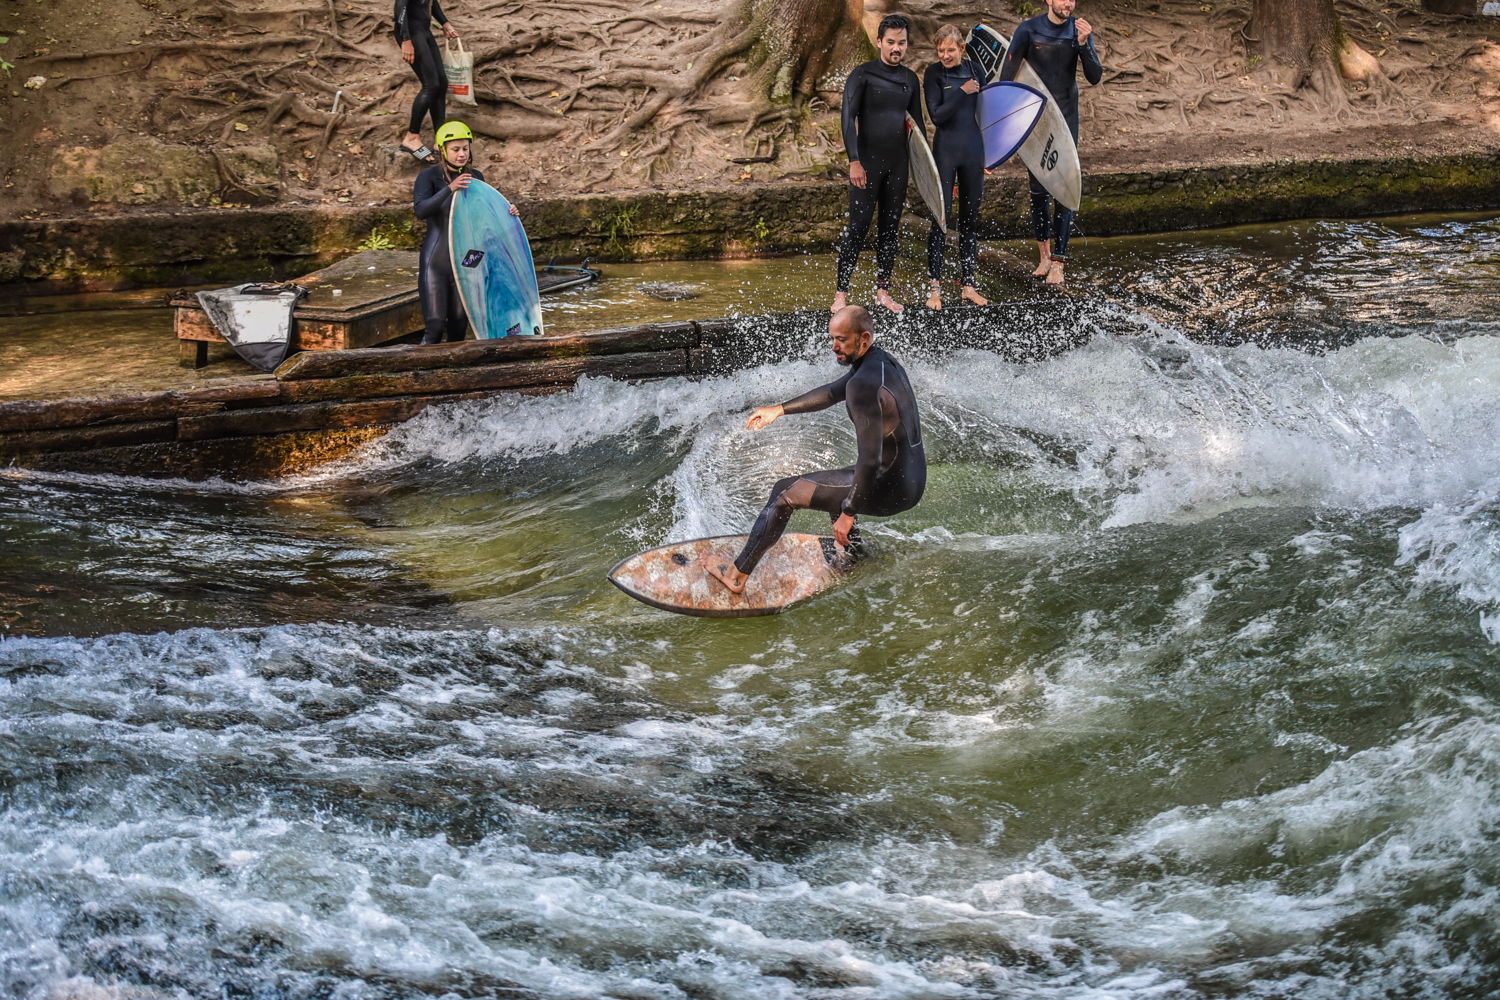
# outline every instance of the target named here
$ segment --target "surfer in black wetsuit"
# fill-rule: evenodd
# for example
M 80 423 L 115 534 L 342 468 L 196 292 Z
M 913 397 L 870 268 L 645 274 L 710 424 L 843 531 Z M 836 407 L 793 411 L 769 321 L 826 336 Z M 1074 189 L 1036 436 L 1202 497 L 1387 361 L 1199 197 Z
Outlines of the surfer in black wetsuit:
M 453 121 L 438 127 L 435 141 L 441 158 L 440 162 L 420 172 L 413 186 L 414 214 L 428 225 L 419 256 L 419 294 L 424 316 L 424 345 L 464 339 L 468 326 L 468 318 L 451 268 L 448 233 L 449 212 L 454 192 L 466 189 L 474 179 L 484 180 L 484 174 L 470 165 L 473 133 L 463 122 Z M 510 214 L 519 215 L 518 210 L 512 204 Z
M 414 68 L 420 83 L 420 89 L 413 102 L 407 132 L 400 141 L 401 148 L 420 161 L 433 162 L 434 154 L 423 144 L 420 132 L 424 117 L 430 117 L 435 130 L 444 121 L 447 86 L 446 74 L 431 25 L 434 20 L 442 26 L 446 37 L 457 40 L 459 33 L 448 21 L 438 0 L 394 0 L 394 32 L 404 60 Z
M 838 543 L 848 548 L 857 515 L 889 516 L 913 508 L 924 494 L 926 467 L 916 400 L 904 368 L 888 353 L 873 344 L 873 322 L 867 309 L 852 305 L 835 313 L 828 326 L 836 361 L 852 369 L 846 376 L 781 404 L 754 409 L 746 425 L 750 430 L 760 430 L 785 414 L 815 412 L 843 402 L 855 426 L 858 448 L 857 464 L 843 469 L 811 472 L 777 481 L 740 554 L 731 562 L 725 553 L 706 552 L 702 559 L 709 574 L 734 593 L 740 593 L 760 559 L 781 536 L 796 509 L 818 509 L 833 517 L 833 533 Z
M 1085 77 L 1092 86 L 1102 80 L 1103 69 L 1094 45 L 1093 29 L 1087 20 L 1072 17 L 1076 0 L 1045 0 L 1047 12 L 1022 22 L 1017 28 L 1000 70 L 1000 80 L 1014 80 L 1023 60 L 1029 63 L 1051 94 L 1065 118 L 1076 144 L 1079 133 L 1077 70 L 1081 63 Z M 1049 220 L 1050 195 L 1033 174 L 1030 179 L 1031 215 L 1041 261 L 1033 275 L 1058 286 L 1064 282 L 1063 273 L 1075 213 L 1059 203 L 1055 207 L 1055 216 Z
M 888 294 L 898 246 L 899 226 L 906 196 L 908 173 L 906 117 L 909 113 L 919 129 L 924 128 L 918 78 L 901 64 L 907 52 L 910 21 L 897 13 L 882 19 L 877 30 L 878 58 L 859 65 L 849 74 L 844 88 L 841 115 L 843 137 L 850 162 L 850 219 L 838 243 L 837 286 L 832 308 L 835 313 L 847 305 L 849 287 L 872 217 L 878 217 L 876 249 L 877 264 L 876 301 L 896 314 L 904 308 Z
M 964 35 L 956 26 L 944 24 L 935 35 L 938 62 L 928 66 L 924 74 L 923 91 L 927 109 L 935 127 L 933 150 L 943 195 L 945 214 L 952 218 L 955 183 L 958 189 L 957 225 L 959 232 L 961 279 L 961 298 L 979 306 L 987 303 L 974 286 L 978 244 L 977 233 L 984 175 L 984 149 L 977 117 L 979 75 L 964 57 Z M 929 230 L 928 259 L 931 287 L 926 306 L 935 309 L 942 309 L 941 287 L 946 245 L 946 233 L 934 222 Z

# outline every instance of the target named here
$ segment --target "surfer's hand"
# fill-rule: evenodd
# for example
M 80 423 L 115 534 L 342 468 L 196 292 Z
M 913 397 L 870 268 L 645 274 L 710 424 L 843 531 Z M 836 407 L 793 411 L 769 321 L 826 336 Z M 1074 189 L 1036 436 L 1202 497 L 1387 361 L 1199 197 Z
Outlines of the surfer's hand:
M 754 410 L 747 421 L 746 428 L 752 430 L 759 430 L 769 425 L 785 413 L 780 404 L 771 406 L 759 407 Z
M 1088 21 L 1082 18 L 1078 18 L 1075 22 L 1077 37 L 1077 44 L 1080 46 L 1086 45 L 1092 33 L 1092 28 Z
M 408 40 L 401 43 L 401 52 L 403 60 L 410 64 L 414 63 L 415 57 L 414 45 L 412 41 Z
M 509 206 L 509 214 L 518 218 L 520 214 L 518 208 L 513 204 Z
M 453 27 L 451 23 L 445 23 L 443 26 L 445 36 L 450 39 L 457 39 L 459 35 L 458 31 Z
M 848 513 L 842 513 L 834 522 L 832 528 L 835 539 L 842 548 L 849 548 L 849 534 L 855 524 L 855 516 Z
M 964 82 L 960 88 L 962 92 L 972 95 L 978 93 L 981 88 L 977 80 L 970 78 Z
M 867 175 L 865 170 L 859 161 L 853 161 L 850 165 L 850 181 L 853 186 L 862 189 L 867 186 Z
M 473 179 L 473 175 L 466 172 L 460 174 L 447 186 L 453 191 L 457 192 L 465 189 L 469 186 Z

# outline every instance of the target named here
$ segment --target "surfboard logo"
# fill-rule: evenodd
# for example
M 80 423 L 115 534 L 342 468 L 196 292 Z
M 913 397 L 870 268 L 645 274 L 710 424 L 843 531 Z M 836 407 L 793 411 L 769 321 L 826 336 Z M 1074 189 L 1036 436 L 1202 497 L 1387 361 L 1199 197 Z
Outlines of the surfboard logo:
M 506 335 L 515 335 L 519 333 L 521 329 L 521 324 L 517 323 L 507 329 Z
M 473 268 L 478 266 L 485 256 L 485 252 L 477 249 L 471 249 L 465 255 L 461 262 L 461 266 L 468 268 Z
M 1040 158 L 1040 165 L 1049 170 L 1054 169 L 1059 158 L 1059 153 L 1054 147 L 1055 136 L 1049 134 L 1043 151 Z

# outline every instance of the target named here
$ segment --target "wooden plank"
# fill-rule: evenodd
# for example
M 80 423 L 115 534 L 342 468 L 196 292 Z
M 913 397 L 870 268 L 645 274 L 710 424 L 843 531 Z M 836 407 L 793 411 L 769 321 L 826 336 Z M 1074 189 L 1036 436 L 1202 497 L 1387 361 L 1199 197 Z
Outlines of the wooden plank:
M 342 378 L 307 380 L 284 383 L 282 396 L 289 401 L 312 401 L 387 397 L 411 394 L 448 393 L 485 389 L 498 390 L 547 385 L 570 385 L 583 375 L 608 377 L 620 379 L 682 375 L 689 369 L 686 349 L 611 355 L 538 359 L 497 365 L 346 376 Z
M 225 384 L 195 389 L 41 400 L 20 400 L 0 403 L 0 432 L 32 431 L 171 418 L 246 405 L 261 405 L 280 396 L 281 386 L 269 377 L 248 377 Z
M 177 434 L 177 420 L 167 419 L 98 426 L 90 426 L 0 434 L 0 457 L 9 458 L 65 451 L 73 451 L 171 441 Z
M 334 353 L 304 353 L 288 359 L 274 373 L 279 380 L 288 381 L 493 364 L 539 358 L 598 355 L 680 349 L 697 346 L 697 325 L 693 323 L 668 323 L 580 334 L 539 337 L 512 337 L 434 345 L 418 345 L 363 349 Z
M 240 436 L 257 436 L 297 431 L 312 431 L 402 422 L 415 415 L 439 397 L 400 397 L 356 402 L 326 402 L 252 409 L 181 418 L 177 423 L 178 440 L 197 441 Z

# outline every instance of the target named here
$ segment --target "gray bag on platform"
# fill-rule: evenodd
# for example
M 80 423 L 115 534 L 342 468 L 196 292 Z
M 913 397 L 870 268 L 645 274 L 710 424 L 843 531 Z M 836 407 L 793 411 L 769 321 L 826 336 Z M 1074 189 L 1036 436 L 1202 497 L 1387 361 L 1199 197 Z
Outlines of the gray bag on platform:
M 290 353 L 294 320 L 293 313 L 298 302 L 308 293 L 306 288 L 292 283 L 248 283 L 228 288 L 197 292 L 198 301 L 217 330 L 245 361 L 261 371 L 273 371 Z

